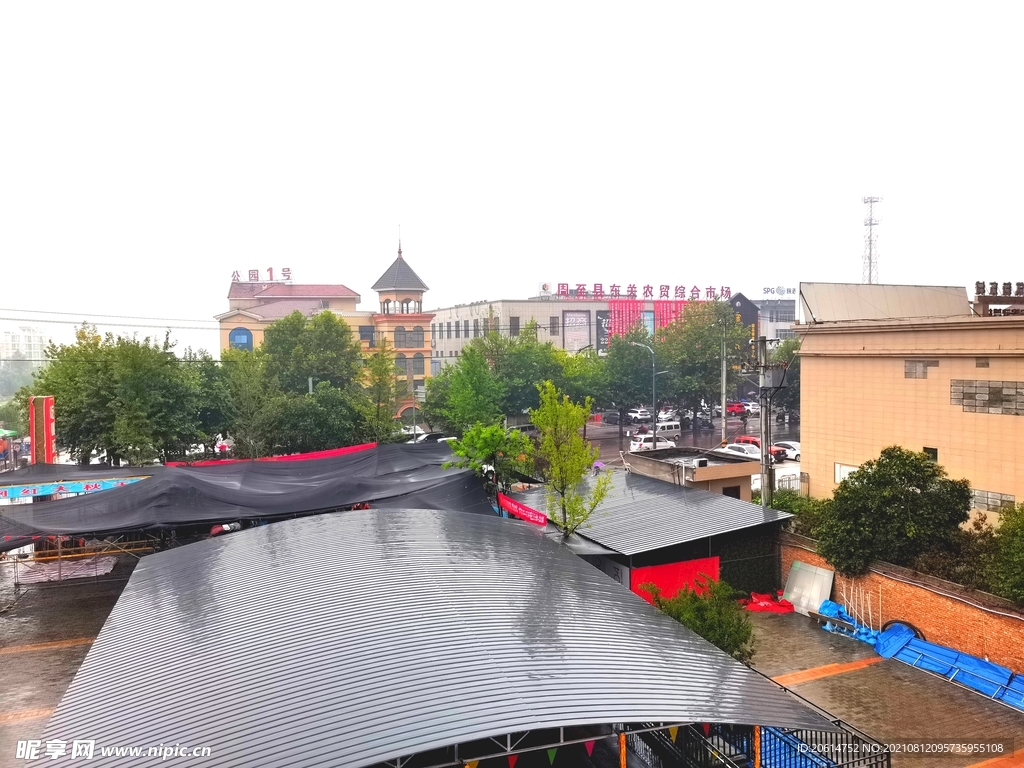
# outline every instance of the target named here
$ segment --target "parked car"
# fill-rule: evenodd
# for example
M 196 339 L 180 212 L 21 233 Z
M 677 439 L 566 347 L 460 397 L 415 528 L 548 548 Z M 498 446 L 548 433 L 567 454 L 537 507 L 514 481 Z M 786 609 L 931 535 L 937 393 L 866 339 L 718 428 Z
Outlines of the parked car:
M 674 409 L 665 407 L 659 411 L 658 417 L 658 421 L 673 421 L 678 419 L 678 412 Z
M 726 409 L 728 415 L 743 415 L 747 413 L 745 406 L 741 403 L 733 402 L 729 402 Z
M 778 447 L 784 449 L 786 453 L 786 458 L 800 462 L 800 443 L 797 441 L 788 441 L 780 441 L 774 444 L 773 448 Z
M 754 458 L 760 460 L 760 450 L 755 446 L 747 444 L 738 444 L 734 443 L 723 446 L 722 450 L 741 455 Z
M 645 408 L 633 408 L 627 414 L 627 419 L 634 423 L 641 422 L 647 422 L 651 421 L 651 414 Z
M 602 423 L 613 425 L 618 425 L 620 421 L 620 415 L 618 411 L 609 411 L 601 414 Z
M 755 402 L 744 402 L 743 404 L 745 411 L 749 414 L 754 415 L 759 414 L 760 410 L 760 405 Z
M 734 443 L 753 446 L 758 449 L 758 453 L 760 453 L 761 442 L 759 437 L 748 435 L 742 435 L 735 438 Z M 782 447 L 772 446 L 769 449 L 769 453 L 775 461 L 784 461 L 786 458 L 786 451 Z
M 457 438 L 451 437 L 446 437 L 443 433 L 435 432 L 424 432 L 405 442 L 408 444 L 413 444 L 429 442 L 437 442 L 454 440 Z
M 629 452 L 635 452 L 668 448 L 674 448 L 676 444 L 671 441 L 658 436 L 656 444 L 653 434 L 646 434 L 642 435 L 634 435 L 631 439 Z
M 657 432 L 658 436 L 673 440 L 677 440 L 681 434 L 682 424 L 678 421 L 664 421 L 657 424 Z

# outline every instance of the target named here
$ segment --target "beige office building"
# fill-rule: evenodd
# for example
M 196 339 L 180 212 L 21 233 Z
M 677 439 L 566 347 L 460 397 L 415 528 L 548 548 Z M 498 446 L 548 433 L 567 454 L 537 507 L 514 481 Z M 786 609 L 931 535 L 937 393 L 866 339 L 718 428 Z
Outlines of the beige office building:
M 974 490 L 974 508 L 994 512 L 1006 505 L 1024 501 L 1024 461 L 1017 446 L 1024 420 L 1024 316 L 982 317 L 974 315 L 963 288 L 896 286 L 833 286 L 804 284 L 801 288 L 805 322 L 795 327 L 803 339 L 801 351 L 801 427 L 802 467 L 812 497 L 827 497 L 845 476 L 892 444 L 933 455 L 953 478 L 967 478 Z

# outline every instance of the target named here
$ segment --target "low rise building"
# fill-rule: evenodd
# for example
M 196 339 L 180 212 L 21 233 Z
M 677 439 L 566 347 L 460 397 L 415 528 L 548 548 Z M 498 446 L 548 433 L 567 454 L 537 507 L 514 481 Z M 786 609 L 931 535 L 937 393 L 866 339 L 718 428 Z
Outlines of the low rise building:
M 805 286 L 800 287 L 810 321 L 797 327 L 801 337 L 801 465 L 812 496 L 827 497 L 841 480 L 890 444 L 926 453 L 944 466 L 952 478 L 967 478 L 974 490 L 974 508 L 992 513 L 1024 499 L 1024 468 L 1012 439 L 1024 414 L 1024 316 L 980 316 L 973 314 L 964 288 L 920 286 Z
M 370 310 L 359 310 L 360 295 L 343 284 L 296 285 L 288 281 L 240 281 L 237 272 L 228 293 L 229 310 L 215 317 L 220 323 L 221 348 L 253 349 L 262 343 L 265 330 L 269 325 L 297 311 L 309 318 L 328 310 L 348 323 L 364 350 L 372 349 L 386 339 L 396 352 L 396 363 L 402 376 L 410 382 L 410 389 L 419 396 L 424 390 L 425 380 L 431 373 L 426 361 L 430 356 L 432 337 L 429 331 L 433 314 L 423 312 L 423 298 L 428 288 L 404 259 L 400 244 L 397 258 L 371 288 L 378 293 L 378 307 Z M 402 405 L 402 411 L 411 406 L 412 400 Z

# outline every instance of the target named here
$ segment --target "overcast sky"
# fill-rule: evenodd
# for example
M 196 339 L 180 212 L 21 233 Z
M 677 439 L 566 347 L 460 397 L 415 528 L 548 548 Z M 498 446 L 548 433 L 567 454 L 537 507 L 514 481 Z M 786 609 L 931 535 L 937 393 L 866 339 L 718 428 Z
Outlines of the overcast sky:
M 362 310 L 376 306 L 371 286 L 394 258 L 400 224 L 406 260 L 429 286 L 427 307 L 536 294 L 540 282 L 722 285 L 756 298 L 765 286 L 795 286 L 801 281 L 861 282 L 866 194 L 884 197 L 877 209 L 881 282 L 970 285 L 976 280 L 1022 280 L 1023 141 L 1021 3 L 420 3 L 134 2 L 5 3 L 0 6 L 0 266 L 5 276 L 1 318 L 37 318 L 23 310 L 57 310 L 78 321 L 88 313 L 206 321 L 224 310 L 232 271 L 290 267 L 294 281 L 343 283 L 363 296 Z M 215 331 L 174 330 L 182 344 L 217 348 Z M 56 338 L 71 326 L 45 324 Z

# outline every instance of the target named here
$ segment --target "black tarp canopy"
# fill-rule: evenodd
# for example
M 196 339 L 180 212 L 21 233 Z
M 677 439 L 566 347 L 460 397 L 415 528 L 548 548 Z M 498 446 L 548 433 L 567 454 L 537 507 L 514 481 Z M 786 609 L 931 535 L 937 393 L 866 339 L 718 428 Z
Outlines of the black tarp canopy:
M 419 508 L 495 514 L 479 480 L 471 470 L 442 468 L 443 463 L 453 458 L 448 444 L 385 445 L 342 456 L 297 461 L 228 463 L 213 466 L 160 468 L 153 476 L 123 487 L 65 499 L 5 507 L 0 518 L 0 550 L 8 550 L 31 542 L 31 536 L 58 535 L 98 535 L 255 519 L 274 519 L 336 510 L 365 502 L 376 508 Z

